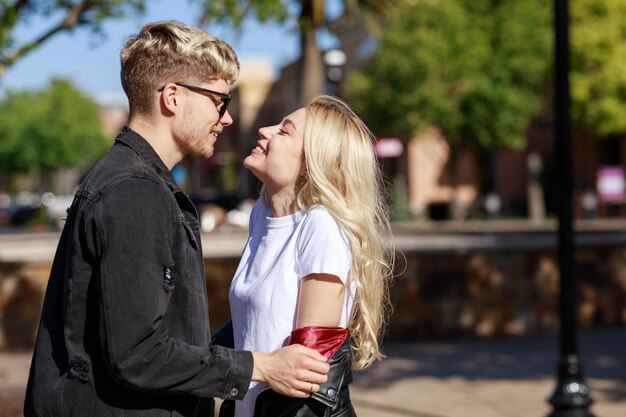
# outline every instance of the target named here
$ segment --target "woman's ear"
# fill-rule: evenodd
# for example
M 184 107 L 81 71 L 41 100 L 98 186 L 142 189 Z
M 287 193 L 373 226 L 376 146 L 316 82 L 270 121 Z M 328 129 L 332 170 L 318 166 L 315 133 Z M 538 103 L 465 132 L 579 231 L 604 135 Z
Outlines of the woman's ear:
M 308 171 L 305 164 L 304 161 L 301 165 L 300 171 L 297 178 L 296 183 L 297 188 L 301 188 L 304 186 L 308 179 Z
M 300 173 L 296 181 L 296 185 L 297 189 L 301 189 L 305 184 L 307 180 L 307 176 L 302 173 Z

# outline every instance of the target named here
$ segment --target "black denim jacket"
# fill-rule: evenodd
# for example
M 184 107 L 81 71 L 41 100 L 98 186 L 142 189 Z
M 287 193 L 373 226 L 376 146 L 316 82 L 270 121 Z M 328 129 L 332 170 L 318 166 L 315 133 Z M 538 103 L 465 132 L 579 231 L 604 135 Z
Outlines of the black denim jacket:
M 69 210 L 51 272 L 29 377 L 24 412 L 26 416 L 213 416 L 213 397 L 240 399 L 246 393 L 252 373 L 252 356 L 250 352 L 235 351 L 210 344 L 203 257 L 200 242 L 198 215 L 190 200 L 174 183 L 171 174 L 146 140 L 128 128 L 123 128 L 114 145 L 92 170 L 79 189 Z

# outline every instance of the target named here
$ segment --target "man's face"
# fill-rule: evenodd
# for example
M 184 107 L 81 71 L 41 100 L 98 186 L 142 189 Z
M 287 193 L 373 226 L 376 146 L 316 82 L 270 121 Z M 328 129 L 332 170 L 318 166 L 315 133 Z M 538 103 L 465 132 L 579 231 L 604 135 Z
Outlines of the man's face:
M 233 120 L 227 110 L 220 119 L 220 109 L 224 104 L 224 99 L 213 93 L 202 91 L 203 89 L 227 95 L 229 91 L 229 84 L 222 79 L 210 82 L 184 85 L 178 85 L 180 93 L 185 95 L 185 105 L 181 116 L 174 127 L 174 140 L 184 154 L 206 158 L 212 157 L 214 150 L 214 145 L 219 135 L 225 127 L 232 124 Z

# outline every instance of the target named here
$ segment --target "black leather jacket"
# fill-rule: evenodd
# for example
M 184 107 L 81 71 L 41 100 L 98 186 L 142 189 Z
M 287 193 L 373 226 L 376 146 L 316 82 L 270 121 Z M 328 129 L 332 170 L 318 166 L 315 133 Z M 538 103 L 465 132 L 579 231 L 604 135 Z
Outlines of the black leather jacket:
M 320 385 L 320 389 L 317 393 L 313 393 L 309 398 L 292 398 L 277 393 L 268 388 L 262 391 L 257 398 L 253 417 L 357 417 L 351 403 L 348 384 L 352 382 L 352 355 L 349 335 L 344 342 L 328 361 L 330 368 L 327 382 Z M 215 333 L 212 343 L 229 347 L 233 346 L 232 335 L 232 324 L 229 322 Z M 234 417 L 234 401 L 228 400 L 223 402 L 220 410 L 219 417 Z

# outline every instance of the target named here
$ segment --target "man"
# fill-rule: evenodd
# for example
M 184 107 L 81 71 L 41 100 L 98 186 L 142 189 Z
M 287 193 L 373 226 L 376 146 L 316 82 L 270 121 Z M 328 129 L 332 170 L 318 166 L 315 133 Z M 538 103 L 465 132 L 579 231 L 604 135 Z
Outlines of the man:
M 239 74 L 239 63 L 230 46 L 200 30 L 177 22 L 159 22 L 146 25 L 138 34 L 128 39 L 121 52 L 121 80 L 129 101 L 130 119 L 107 154 L 99 161 L 78 190 L 71 205 L 52 268 L 30 372 L 24 408 L 25 416 L 204 416 L 213 414 L 213 398 L 242 399 L 251 380 L 261 381 L 280 393 L 304 398 L 326 381 L 328 367 L 323 356 L 300 345 L 263 353 L 232 350 L 210 344 L 203 264 L 197 214 L 189 198 L 175 185 L 170 170 L 187 155 L 210 157 L 221 130 L 234 122 L 227 111 L 230 86 Z

